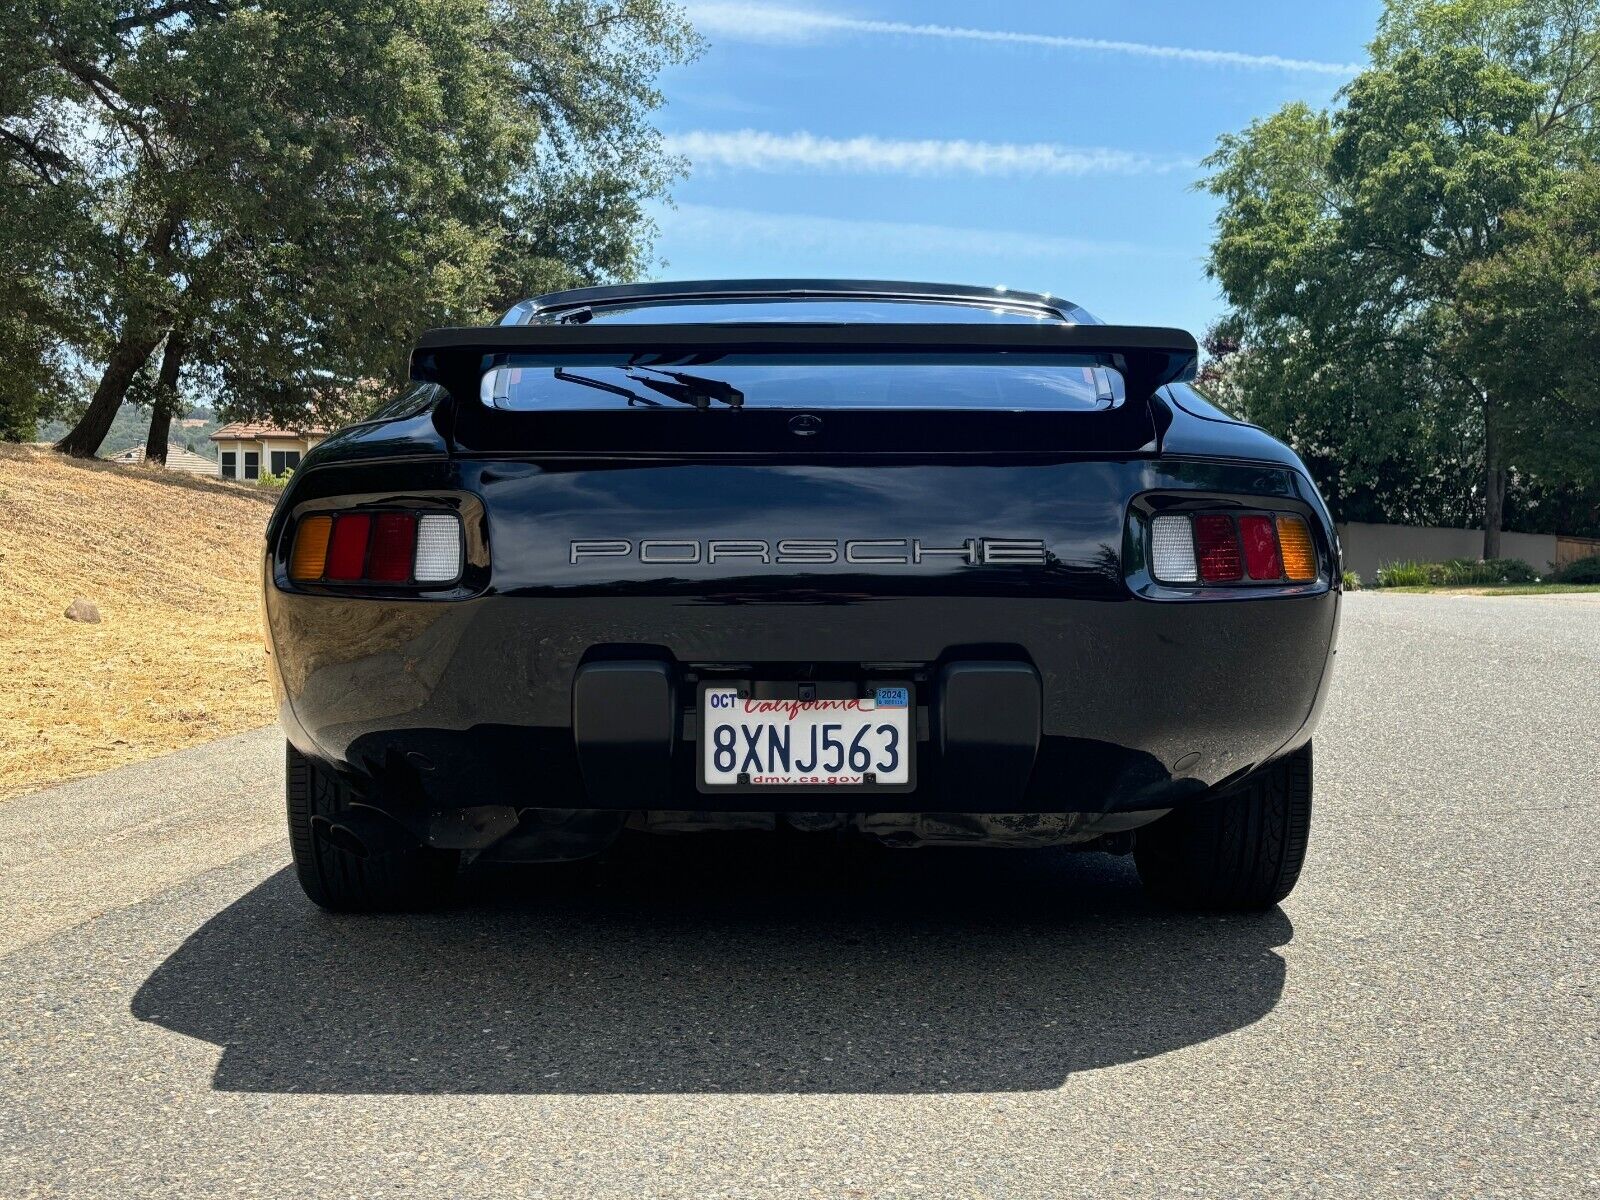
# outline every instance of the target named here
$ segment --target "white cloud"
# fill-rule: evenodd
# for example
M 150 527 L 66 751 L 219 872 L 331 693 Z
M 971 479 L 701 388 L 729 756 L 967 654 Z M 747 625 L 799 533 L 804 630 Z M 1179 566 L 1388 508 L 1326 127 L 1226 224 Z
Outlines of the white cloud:
M 734 2 L 691 2 L 685 6 L 697 29 L 714 37 L 766 43 L 804 42 L 834 32 L 921 37 L 1009 44 L 1127 55 L 1205 65 L 1304 72 L 1338 76 L 1350 76 L 1361 70 L 1361 65 L 1299 59 L 1229 50 L 1202 49 L 1116 40 L 858 18 L 820 10 Z
M 763 212 L 729 207 L 686 204 L 656 212 L 656 220 L 671 240 L 712 244 L 720 249 L 747 248 L 765 255 L 775 251 L 841 252 L 853 261 L 862 256 L 971 255 L 1014 262 L 1101 256 L 1136 256 L 1163 259 L 1191 258 L 1191 254 L 1146 244 L 1004 230 L 977 229 L 933 224 Z
M 785 134 L 747 129 L 727 132 L 694 131 L 665 135 L 666 150 L 687 157 L 695 167 L 725 167 L 770 172 L 800 169 L 912 175 L 970 174 L 979 176 L 1133 174 L 1161 173 L 1194 167 L 1194 161 L 1105 148 L 1075 148 L 1046 143 L 1019 144 L 947 140 L 900 140 L 867 136 L 842 139 L 819 137 L 804 132 Z

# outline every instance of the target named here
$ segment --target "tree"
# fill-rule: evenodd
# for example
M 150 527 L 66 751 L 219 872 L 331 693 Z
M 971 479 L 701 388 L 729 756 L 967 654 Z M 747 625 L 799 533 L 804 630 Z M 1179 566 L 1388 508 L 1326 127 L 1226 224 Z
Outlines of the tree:
M 1462 350 L 1479 363 L 1492 391 L 1507 398 L 1502 425 L 1511 455 L 1537 476 L 1570 481 L 1586 488 L 1600 488 L 1600 167 L 1592 164 L 1570 176 L 1542 210 L 1508 213 L 1506 244 L 1496 255 L 1470 268 L 1461 278 Z
M 75 353 L 95 346 L 95 326 L 70 298 L 75 276 L 96 255 L 99 232 L 90 212 L 92 192 L 78 172 L 67 149 L 77 125 L 41 80 L 48 62 L 31 32 L 44 17 L 44 9 L 34 0 L 0 6 L 0 262 L 0 363 L 0 440 L 33 439 L 37 424 L 55 416 L 74 379 Z
M 1231 373 L 1252 418 L 1289 437 L 1340 504 L 1440 517 L 1476 508 L 1485 530 L 1484 556 L 1498 557 L 1508 479 L 1534 466 L 1515 430 L 1520 412 L 1483 340 L 1466 337 L 1462 306 L 1467 279 L 1512 244 L 1509 213 L 1546 211 L 1562 177 L 1592 143 L 1600 37 L 1594 4 L 1563 0 L 1391 0 L 1373 46 L 1373 65 L 1349 84 L 1331 114 L 1296 104 L 1219 141 L 1205 186 L 1222 200 L 1209 266 L 1233 308 L 1227 320 L 1242 347 Z
M 77 138 L 59 142 L 71 176 L 92 191 L 106 252 L 81 270 L 71 294 L 106 332 L 95 391 L 81 419 L 57 447 L 78 456 L 96 452 L 115 413 L 161 347 L 158 423 L 177 398 L 163 389 L 191 376 L 225 382 L 231 409 L 305 421 L 403 369 L 406 346 L 420 325 L 482 318 L 508 294 L 544 283 L 623 276 L 639 269 L 652 232 L 640 207 L 668 185 L 675 169 L 646 118 L 660 100 L 652 81 L 663 66 L 692 56 L 698 45 L 678 11 L 661 0 L 60 0 L 30 24 L 23 62 L 31 88 L 58 110 L 83 114 Z M 574 196 L 599 202 L 573 211 L 558 237 L 537 237 L 538 217 Z

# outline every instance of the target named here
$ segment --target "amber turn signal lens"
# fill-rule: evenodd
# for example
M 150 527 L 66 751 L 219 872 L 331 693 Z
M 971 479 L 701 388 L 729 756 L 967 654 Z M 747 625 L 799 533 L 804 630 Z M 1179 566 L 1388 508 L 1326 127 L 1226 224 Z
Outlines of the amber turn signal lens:
M 1312 582 L 1318 577 L 1317 560 L 1314 546 L 1306 522 L 1300 517 L 1280 514 L 1277 518 L 1277 529 L 1285 575 L 1291 582 Z
M 297 581 L 319 580 L 323 575 L 332 525 L 332 518 L 328 516 L 311 516 L 299 522 L 289 568 L 290 579 Z

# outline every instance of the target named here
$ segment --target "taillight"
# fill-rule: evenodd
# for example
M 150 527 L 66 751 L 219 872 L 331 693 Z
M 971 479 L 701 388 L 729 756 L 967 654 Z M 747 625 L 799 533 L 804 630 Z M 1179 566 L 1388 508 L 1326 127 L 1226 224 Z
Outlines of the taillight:
M 1156 582 L 1172 584 L 1308 583 L 1318 579 L 1318 559 L 1309 526 L 1302 516 L 1287 514 L 1214 512 L 1166 513 L 1151 516 L 1149 526 L 1149 570 Z
M 418 582 L 448 582 L 460 576 L 462 568 L 462 544 L 460 521 L 454 514 L 440 513 L 425 513 L 419 517 L 415 557 L 415 577 Z
M 1295 582 L 1308 582 L 1316 579 L 1318 571 L 1316 554 L 1308 526 L 1301 517 L 1284 514 L 1277 517 L 1277 530 L 1285 574 L 1288 579 Z
M 335 518 L 325 572 L 326 578 L 332 581 L 360 581 L 364 576 L 371 523 L 371 517 L 365 514 L 342 514 Z
M 381 513 L 376 516 L 371 536 L 370 559 L 366 574 L 367 579 L 382 582 L 407 582 L 411 577 L 416 536 L 416 523 L 414 515 L 409 513 Z
M 289 568 L 290 579 L 297 581 L 318 580 L 324 573 L 333 519 L 329 516 L 312 516 L 300 521 Z
M 1151 520 L 1152 572 L 1158 581 L 1173 583 L 1192 583 L 1198 580 L 1193 533 L 1189 516 L 1182 515 L 1158 515 Z
M 397 585 L 452 583 L 462 571 L 462 525 L 456 513 L 384 510 L 311 515 L 298 522 L 289 562 L 289 578 L 296 583 L 367 583 Z
M 1232 517 L 1224 515 L 1211 514 L 1194 517 L 1194 528 L 1200 577 L 1206 583 L 1237 581 L 1241 576 L 1240 548 Z
M 1272 519 L 1264 516 L 1246 515 L 1239 518 L 1239 531 L 1243 545 L 1246 574 L 1253 580 L 1277 580 L 1283 578 L 1283 566 Z

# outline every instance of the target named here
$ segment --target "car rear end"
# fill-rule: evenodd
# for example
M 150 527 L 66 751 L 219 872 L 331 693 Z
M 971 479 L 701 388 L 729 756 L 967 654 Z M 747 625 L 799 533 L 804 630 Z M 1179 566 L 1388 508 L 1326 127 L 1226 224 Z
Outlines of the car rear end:
M 418 347 L 412 407 L 335 439 L 297 474 L 268 534 L 267 617 L 284 725 L 298 754 L 351 782 L 363 808 L 429 847 L 527 859 L 589 851 L 626 822 L 662 828 L 783 820 L 803 828 L 855 827 L 893 841 L 1006 841 L 1112 839 L 1172 811 L 1242 786 L 1307 743 L 1323 697 L 1337 624 L 1337 552 L 1325 510 L 1294 456 L 1255 430 L 1195 415 L 1166 390 L 1193 367 L 1193 342 L 1174 332 L 1076 324 L 1058 318 L 1014 321 L 556 323 L 439 333 Z M 353 848 L 374 839 L 371 819 L 345 831 Z

